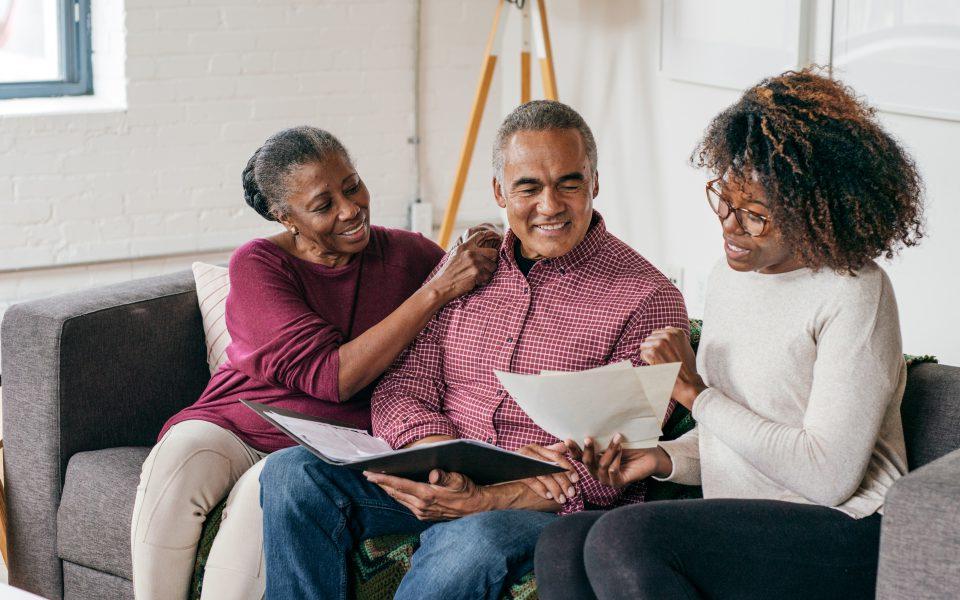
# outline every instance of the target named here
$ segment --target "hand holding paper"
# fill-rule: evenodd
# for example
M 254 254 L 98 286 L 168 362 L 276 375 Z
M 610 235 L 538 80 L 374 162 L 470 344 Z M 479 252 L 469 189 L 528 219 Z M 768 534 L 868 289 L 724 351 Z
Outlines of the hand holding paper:
M 496 375 L 504 387 L 533 421 L 547 432 L 562 440 L 569 439 L 580 441 L 591 436 L 599 447 L 605 448 L 617 433 L 623 435 L 623 448 L 648 448 L 656 446 L 661 433 L 661 426 L 680 366 L 676 363 L 639 367 L 633 367 L 629 360 L 582 372 L 557 372 L 545 371 L 538 375 L 522 375 L 496 371 Z
M 629 449 L 622 448 L 621 438 L 618 434 L 605 449 L 596 447 L 591 438 L 587 438 L 582 449 L 574 440 L 567 440 L 566 445 L 568 450 L 573 458 L 580 461 L 599 482 L 610 487 L 621 488 L 631 483 L 645 479 L 655 473 L 665 477 L 672 472 L 672 463 L 670 458 L 661 447 Z

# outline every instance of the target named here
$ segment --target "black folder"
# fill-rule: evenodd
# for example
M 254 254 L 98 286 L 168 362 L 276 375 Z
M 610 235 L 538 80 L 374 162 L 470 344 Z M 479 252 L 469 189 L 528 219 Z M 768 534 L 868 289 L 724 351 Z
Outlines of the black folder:
M 269 413 L 356 430 L 355 426 L 329 419 L 315 417 L 263 404 L 241 400 L 243 404 L 326 463 L 357 470 L 384 473 L 416 481 L 427 482 L 429 473 L 434 469 L 464 474 L 478 485 L 489 485 L 549 474 L 563 472 L 563 468 L 553 463 L 539 460 L 506 450 L 484 442 L 468 439 L 459 439 L 387 452 L 354 460 L 342 461 L 326 456 L 273 419 Z

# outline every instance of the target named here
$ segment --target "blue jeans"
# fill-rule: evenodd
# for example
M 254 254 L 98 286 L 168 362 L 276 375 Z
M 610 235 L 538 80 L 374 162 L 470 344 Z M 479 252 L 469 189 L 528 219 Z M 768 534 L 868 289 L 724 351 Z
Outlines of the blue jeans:
M 422 522 L 378 486 L 367 481 L 360 472 L 323 463 L 300 446 L 277 452 L 268 457 L 261 475 L 261 502 L 264 514 L 264 549 L 266 560 L 266 599 L 277 600 L 316 598 L 346 600 L 349 591 L 348 554 L 362 539 L 392 534 L 421 533 L 421 545 L 412 558 L 411 567 L 403 579 L 395 597 L 401 599 L 500 598 L 504 588 L 532 569 L 534 551 L 540 532 L 557 518 L 555 514 L 519 510 L 479 513 L 449 522 Z

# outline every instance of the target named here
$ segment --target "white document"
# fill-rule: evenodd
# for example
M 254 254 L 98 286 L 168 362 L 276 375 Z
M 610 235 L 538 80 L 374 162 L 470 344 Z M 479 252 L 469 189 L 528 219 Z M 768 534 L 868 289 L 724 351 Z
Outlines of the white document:
M 291 417 L 267 410 L 265 414 L 325 456 L 332 460 L 346 462 L 394 452 L 386 441 L 370 435 L 363 430 L 346 428 L 319 422 Z
M 601 448 L 605 447 L 617 432 L 624 437 L 624 448 L 647 448 L 656 446 L 661 433 L 661 426 L 681 363 L 634 367 L 628 360 L 581 372 L 565 372 L 545 371 L 537 375 L 522 375 L 497 371 L 496 375 L 508 392 L 533 421 L 547 432 L 562 440 L 570 438 L 582 444 L 585 437 L 592 437 Z

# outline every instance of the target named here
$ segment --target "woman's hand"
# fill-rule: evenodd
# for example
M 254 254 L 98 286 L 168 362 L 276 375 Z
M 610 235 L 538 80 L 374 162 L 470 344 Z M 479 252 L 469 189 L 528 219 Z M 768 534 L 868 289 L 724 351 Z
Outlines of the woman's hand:
M 537 459 L 556 463 L 567 471 L 564 472 L 520 480 L 541 498 L 563 504 L 578 493 L 575 485 L 579 480 L 579 476 L 571 462 L 565 457 L 566 447 L 562 442 L 546 447 L 533 444 L 518 449 L 517 453 Z
M 640 345 L 640 355 L 643 361 L 650 365 L 679 362 L 681 365 L 672 395 L 673 399 L 692 411 L 694 399 L 707 387 L 697 372 L 695 354 L 684 331 L 674 326 L 653 331 Z
M 483 285 L 490 281 L 496 269 L 500 242 L 500 237 L 494 232 L 482 227 L 450 252 L 448 260 L 428 285 L 439 293 L 441 300 L 445 303 L 471 291 L 476 287 Z
M 483 241 L 480 247 L 493 248 L 499 248 L 502 242 L 503 236 L 503 232 L 501 228 L 491 223 L 482 223 L 466 229 L 455 242 L 453 248 L 459 246 L 472 236 L 480 232 L 489 232 L 493 235 Z
M 586 438 L 583 449 L 573 440 L 566 440 L 565 445 L 574 458 L 581 461 L 595 479 L 601 483 L 610 487 L 621 488 L 631 483 L 645 479 L 654 474 L 666 478 L 672 471 L 672 461 L 665 451 L 658 447 L 647 449 L 622 449 L 622 435 L 616 434 L 602 454 L 596 448 L 593 438 Z

